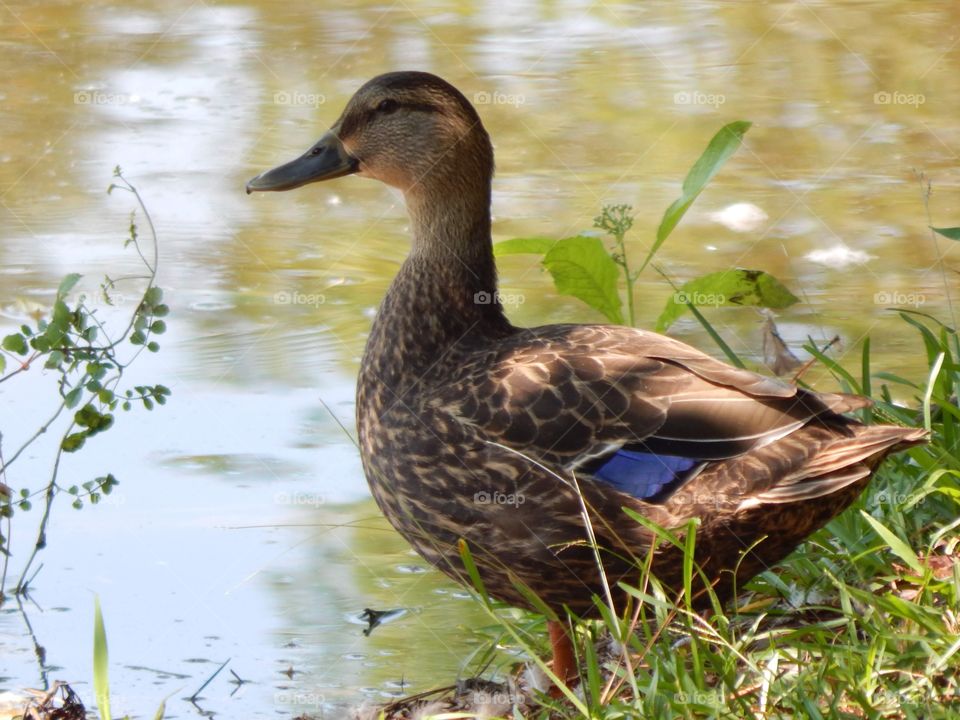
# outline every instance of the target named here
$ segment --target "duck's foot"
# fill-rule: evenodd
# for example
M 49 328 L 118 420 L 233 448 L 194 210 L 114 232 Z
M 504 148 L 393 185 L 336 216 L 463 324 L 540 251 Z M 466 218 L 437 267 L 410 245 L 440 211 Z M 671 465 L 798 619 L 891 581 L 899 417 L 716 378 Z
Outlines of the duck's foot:
M 553 653 L 552 670 L 555 676 L 565 684 L 570 685 L 578 678 L 578 674 L 575 660 L 573 644 L 566 627 L 563 622 L 548 620 L 547 625 Z M 562 697 L 563 693 L 557 686 L 553 686 L 549 693 L 551 697 Z

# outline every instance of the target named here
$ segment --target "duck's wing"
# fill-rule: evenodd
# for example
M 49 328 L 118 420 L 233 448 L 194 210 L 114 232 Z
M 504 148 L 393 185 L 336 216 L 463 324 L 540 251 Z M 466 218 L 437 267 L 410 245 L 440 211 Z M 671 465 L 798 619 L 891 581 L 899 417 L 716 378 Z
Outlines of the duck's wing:
M 519 332 L 465 367 L 462 381 L 441 392 L 437 399 L 454 415 L 475 428 L 483 439 L 510 447 L 542 463 L 602 479 L 635 497 L 656 499 L 668 494 L 710 462 L 734 457 L 789 435 L 818 416 L 832 416 L 865 405 L 867 400 L 853 396 L 814 394 L 770 378 L 724 364 L 674 339 L 625 327 L 575 325 L 538 328 Z

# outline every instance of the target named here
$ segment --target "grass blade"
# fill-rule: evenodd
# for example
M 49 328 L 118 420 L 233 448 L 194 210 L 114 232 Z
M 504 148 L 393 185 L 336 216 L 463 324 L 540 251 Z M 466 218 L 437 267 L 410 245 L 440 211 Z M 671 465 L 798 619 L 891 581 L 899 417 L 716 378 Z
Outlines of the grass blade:
M 945 357 L 945 353 L 941 352 L 937 357 L 931 369 L 923 399 L 923 408 L 924 426 L 927 431 L 931 431 L 932 426 L 931 401 L 934 390 L 936 386 L 936 382 L 942 366 Z
M 752 124 L 745 121 L 736 121 L 725 126 L 712 138 L 707 147 L 689 171 L 683 183 L 681 196 L 670 205 L 665 212 L 657 231 L 656 240 L 640 268 L 642 272 L 701 192 L 732 154 L 739 148 L 743 136 Z
M 744 370 L 746 366 L 736 353 L 729 346 L 698 309 L 693 304 L 688 305 L 691 312 L 696 318 L 732 364 Z
M 108 673 L 108 650 L 105 629 L 98 595 L 94 595 L 94 639 L 93 676 L 96 702 L 102 720 L 112 720 L 110 705 L 109 678 Z
M 490 602 L 488 594 L 468 546 L 466 541 L 462 538 L 458 540 L 458 548 L 460 556 L 464 566 L 473 585 L 483 599 L 484 604 L 489 606 Z
M 894 553 L 910 566 L 913 571 L 922 577 L 925 571 L 923 566 L 918 557 L 911 547 L 885 526 L 866 512 L 861 510 L 861 513 L 868 522 Z

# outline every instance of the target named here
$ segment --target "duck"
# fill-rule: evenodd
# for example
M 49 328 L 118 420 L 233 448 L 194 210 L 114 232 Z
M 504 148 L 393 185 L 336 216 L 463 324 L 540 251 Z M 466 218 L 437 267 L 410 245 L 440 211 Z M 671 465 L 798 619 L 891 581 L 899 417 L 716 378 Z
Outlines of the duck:
M 849 415 L 871 402 L 856 395 L 815 391 L 727 364 L 672 337 L 622 325 L 572 324 L 518 327 L 511 323 L 500 300 L 491 231 L 493 146 L 476 108 L 456 87 L 432 73 L 399 70 L 374 77 L 356 91 L 332 126 L 300 157 L 253 177 L 246 193 L 289 190 L 350 175 L 378 180 L 402 192 L 410 222 L 412 245 L 375 314 L 360 365 L 356 393 L 356 417 L 362 466 L 374 500 L 392 525 L 426 561 L 461 584 L 479 585 L 484 593 L 507 604 L 547 612 L 553 674 L 560 682 L 576 681 L 577 671 L 567 613 L 585 617 L 597 614 L 599 597 L 626 602 L 622 585 L 637 586 L 645 563 L 665 591 L 679 597 L 684 587 L 684 537 L 695 525 L 694 609 L 708 610 L 713 602 L 729 602 L 746 581 L 779 563 L 813 533 L 854 502 L 886 456 L 926 441 L 923 429 L 864 424 Z M 667 542 L 658 527 L 681 541 Z

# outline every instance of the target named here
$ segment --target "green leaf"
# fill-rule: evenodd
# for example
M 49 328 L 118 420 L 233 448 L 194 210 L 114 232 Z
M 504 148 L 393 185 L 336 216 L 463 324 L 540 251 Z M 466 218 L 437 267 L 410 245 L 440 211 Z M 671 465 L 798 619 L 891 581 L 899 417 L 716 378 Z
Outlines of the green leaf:
M 514 238 L 494 244 L 494 253 L 495 257 L 518 254 L 534 254 L 545 255 L 557 242 L 557 240 L 548 238 L 530 237 L 532 238 Z
M 711 140 L 702 154 L 694 164 L 684 180 L 681 196 L 670 205 L 665 212 L 657 231 L 657 237 L 639 271 L 644 269 L 704 188 L 741 144 L 743 136 L 751 126 L 751 122 L 737 121 L 722 127 Z
M 72 409 L 77 406 L 84 390 L 83 386 L 79 386 L 67 393 L 65 397 L 65 405 L 67 409 Z
M 656 332 L 662 332 L 670 327 L 689 305 L 715 307 L 737 305 L 781 309 L 798 302 L 798 298 L 773 276 L 763 271 L 744 269 L 735 269 L 707 274 L 686 283 L 670 296 L 656 323 Z
M 52 317 L 42 336 L 47 348 L 55 347 L 62 343 L 70 328 L 72 317 L 72 313 L 66 304 L 62 300 L 57 299 L 54 304 Z M 42 338 L 37 338 L 38 341 Z
M 930 226 L 930 229 L 946 238 L 956 241 L 960 241 L 960 227 L 941 228 Z
M 1 373 L 2 375 L 6 368 L 6 360 L 4 356 L 0 354 L 0 375 Z
M 88 433 L 85 431 L 73 433 L 64 438 L 61 445 L 64 452 L 75 452 L 81 448 L 85 442 Z
M 618 267 L 605 248 L 599 237 L 577 236 L 557 241 L 544 256 L 543 263 L 552 276 L 557 290 L 562 293 L 576 297 L 600 312 L 613 323 L 623 324 L 622 303 L 618 290 Z
M 85 369 L 87 374 L 93 379 L 100 380 L 107 374 L 108 368 L 106 364 L 95 362 L 88 362 Z
M 57 292 L 57 298 L 63 298 L 68 294 L 82 277 L 82 275 L 78 273 L 71 273 L 65 276 L 64 276 L 59 285 Z
M 159 287 L 153 286 L 144 293 L 143 303 L 148 306 L 152 306 L 156 305 L 162 301 L 163 293 Z
M 55 369 L 64 361 L 65 357 L 63 352 L 56 350 L 50 353 L 44 365 L 45 369 Z
M 18 333 L 15 333 L 5 336 L 2 342 L 3 349 L 12 352 L 22 355 L 26 355 L 28 348 L 24 336 Z
M 886 543 L 890 547 L 891 551 L 909 565 L 911 569 L 921 577 L 925 575 L 925 570 L 917 555 L 910 546 L 885 526 L 866 512 L 861 509 L 861 513 L 877 533 Z
M 112 720 L 110 705 L 110 698 L 108 668 L 108 651 L 106 634 L 98 596 L 94 595 L 94 602 L 93 679 L 97 706 L 102 720 Z

